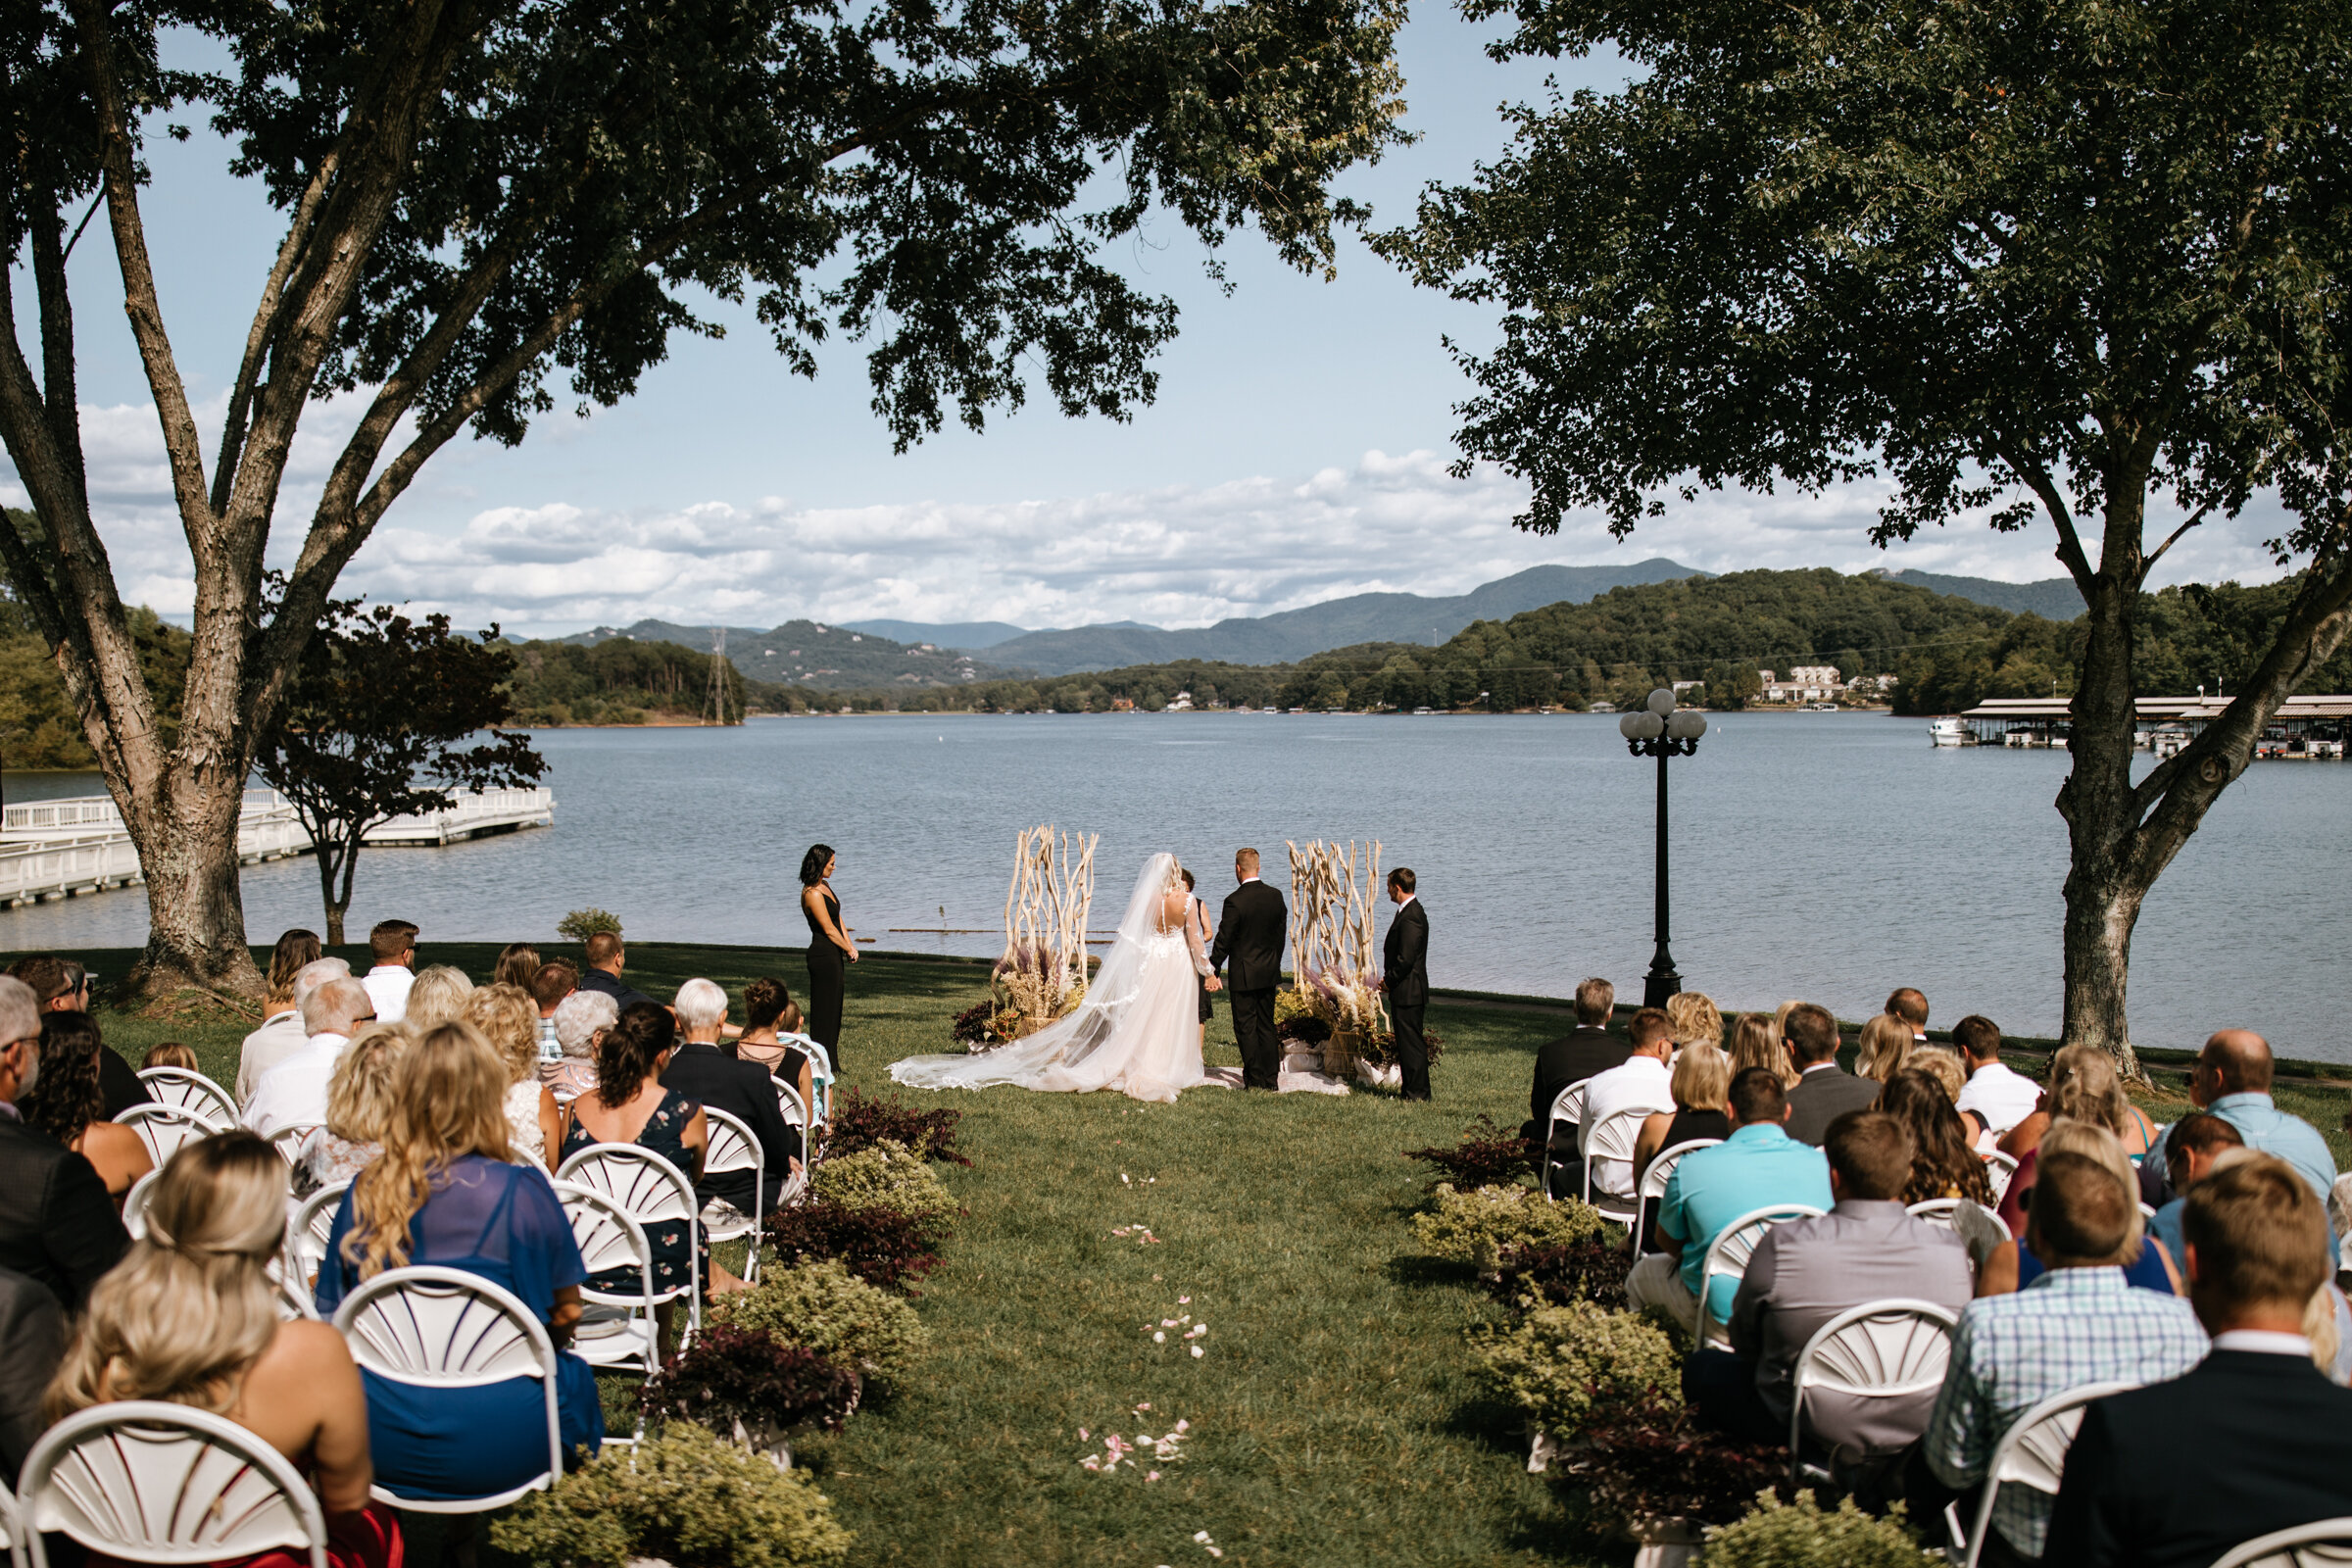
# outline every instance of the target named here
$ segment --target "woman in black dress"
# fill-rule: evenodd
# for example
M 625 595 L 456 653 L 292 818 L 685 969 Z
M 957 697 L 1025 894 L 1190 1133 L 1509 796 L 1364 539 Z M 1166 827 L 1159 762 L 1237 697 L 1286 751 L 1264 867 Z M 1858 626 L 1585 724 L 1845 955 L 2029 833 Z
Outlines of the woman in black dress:
M 843 1075 L 839 1045 L 846 986 L 846 964 L 856 962 L 858 956 L 840 921 L 840 905 L 829 884 L 837 859 L 831 847 L 817 843 L 806 853 L 799 875 L 803 884 L 802 906 L 809 931 L 807 958 L 809 976 L 808 1035 L 826 1048 L 837 1080 Z

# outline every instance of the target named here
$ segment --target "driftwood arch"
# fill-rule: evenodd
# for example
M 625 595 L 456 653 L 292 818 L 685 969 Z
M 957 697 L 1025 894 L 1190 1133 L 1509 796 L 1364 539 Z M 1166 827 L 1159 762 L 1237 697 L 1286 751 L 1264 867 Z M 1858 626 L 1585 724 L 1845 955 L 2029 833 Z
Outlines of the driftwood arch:
M 1027 1034 L 1068 1011 L 1083 995 L 1086 976 L 1086 938 L 1094 886 L 1093 858 L 1100 835 L 1065 833 L 1049 824 L 1020 831 L 1004 913 L 1005 947 L 991 976 L 1000 1007 L 1016 1013 L 1007 1037 Z
M 1381 841 L 1288 843 L 1292 877 L 1291 946 L 1295 988 L 1305 1007 L 1332 1027 L 1332 1038 L 1323 1045 L 1323 1071 L 1337 1074 L 1352 1067 L 1368 1037 L 1388 1030 L 1385 1004 L 1378 987 L 1377 903 L 1381 888 Z

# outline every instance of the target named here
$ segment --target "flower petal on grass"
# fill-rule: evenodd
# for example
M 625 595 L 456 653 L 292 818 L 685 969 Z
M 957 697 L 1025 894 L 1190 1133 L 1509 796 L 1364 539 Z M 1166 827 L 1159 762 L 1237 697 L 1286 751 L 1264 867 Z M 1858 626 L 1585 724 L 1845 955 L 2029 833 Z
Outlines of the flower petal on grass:
M 1193 1357 L 1198 1358 L 1201 1357 L 1204 1353 L 1202 1348 L 1196 1344 L 1192 1347 L 1191 1353 Z

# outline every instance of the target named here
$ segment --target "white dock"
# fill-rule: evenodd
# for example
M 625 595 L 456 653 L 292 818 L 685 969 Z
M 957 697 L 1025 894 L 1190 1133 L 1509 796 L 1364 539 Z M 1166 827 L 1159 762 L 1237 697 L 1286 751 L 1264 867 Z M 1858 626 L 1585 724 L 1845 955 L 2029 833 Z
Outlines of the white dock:
M 67 798 L 8 807 L 0 815 L 0 906 L 11 906 L 110 890 L 143 882 L 136 852 L 111 797 Z M 554 797 L 546 787 L 461 793 L 453 807 L 441 812 L 396 818 L 370 831 L 364 842 L 376 847 L 428 847 L 452 844 L 486 835 L 553 825 Z M 242 864 L 280 859 L 311 852 L 312 844 L 291 805 L 273 791 L 248 791 L 243 801 L 238 833 L 238 854 Z

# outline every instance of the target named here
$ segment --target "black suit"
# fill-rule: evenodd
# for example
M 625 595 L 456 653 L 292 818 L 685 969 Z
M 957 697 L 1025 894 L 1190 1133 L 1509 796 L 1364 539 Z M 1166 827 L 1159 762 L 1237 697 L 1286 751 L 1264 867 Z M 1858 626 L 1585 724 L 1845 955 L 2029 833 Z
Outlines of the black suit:
M 635 1003 L 652 1003 L 652 998 L 628 986 L 615 976 L 606 971 L 590 968 L 580 976 L 576 989 L 582 992 L 602 994 L 612 998 L 617 1008 L 624 1010 Z
M 1806 1071 L 1787 1093 L 1788 1115 L 1786 1129 L 1789 1138 L 1817 1148 L 1823 1145 L 1830 1122 L 1847 1111 L 1871 1108 L 1876 1104 L 1883 1086 L 1876 1080 L 1852 1075 L 1833 1065 Z
M 13 1489 L 24 1457 L 46 1427 L 41 1408 L 45 1388 L 66 1348 L 65 1316 L 52 1293 L 27 1275 L 0 1267 L 0 1477 Z
M 677 1045 L 662 1077 L 662 1085 L 707 1107 L 725 1112 L 748 1124 L 765 1153 L 762 1211 L 772 1210 L 789 1172 L 788 1160 L 804 1156 L 800 1133 L 783 1118 L 768 1072 L 758 1064 L 730 1057 L 712 1044 L 688 1042 Z M 747 1170 L 710 1176 L 696 1186 L 701 1200 L 722 1199 L 748 1215 L 752 1207 L 752 1175 Z
M 99 1055 L 99 1079 L 102 1102 L 102 1114 L 110 1121 L 131 1105 L 151 1102 L 153 1096 L 128 1062 L 111 1047 L 101 1045 Z
M 1539 1049 L 1530 1101 L 1531 1117 L 1522 1129 L 1522 1137 L 1531 1142 L 1544 1142 L 1552 1104 L 1561 1091 L 1625 1062 L 1631 1055 L 1630 1040 L 1610 1034 L 1605 1028 L 1581 1024 L 1568 1035 L 1548 1042 Z M 1545 1143 L 1544 1177 L 1547 1192 L 1575 1191 L 1580 1181 L 1578 1128 L 1574 1122 L 1563 1122 L 1557 1130 L 1555 1140 Z
M 1402 1098 L 1427 1101 L 1431 1095 L 1423 1022 L 1428 994 L 1426 963 L 1429 926 L 1421 904 L 1415 897 L 1399 907 L 1387 933 L 1384 952 L 1384 981 L 1395 1032 L 1395 1052 L 1400 1070 Z
M 2042 1561 L 2074 1568 L 2128 1564 L 2147 1568 L 2202 1568 L 2241 1542 L 2293 1526 L 2352 1514 L 2352 1393 L 2329 1382 L 2306 1356 L 2215 1348 L 2204 1362 L 2181 1377 L 2101 1399 L 2088 1406 L 2067 1460 Z
M 1288 906 L 1278 891 L 1255 879 L 1243 884 L 1224 900 L 1220 922 L 1210 956 L 1212 970 L 1222 976 L 1229 959 L 1233 970 L 1227 985 L 1232 995 L 1231 1009 L 1237 1043 L 1243 1057 L 1245 1087 L 1277 1090 L 1281 1048 L 1275 1033 L 1274 1008 L 1288 928 Z
M 0 1267 L 13 1269 L 44 1285 L 69 1311 L 79 1311 L 95 1282 L 121 1260 L 130 1242 L 105 1187 L 88 1160 L 11 1117 L 0 1118 Z

